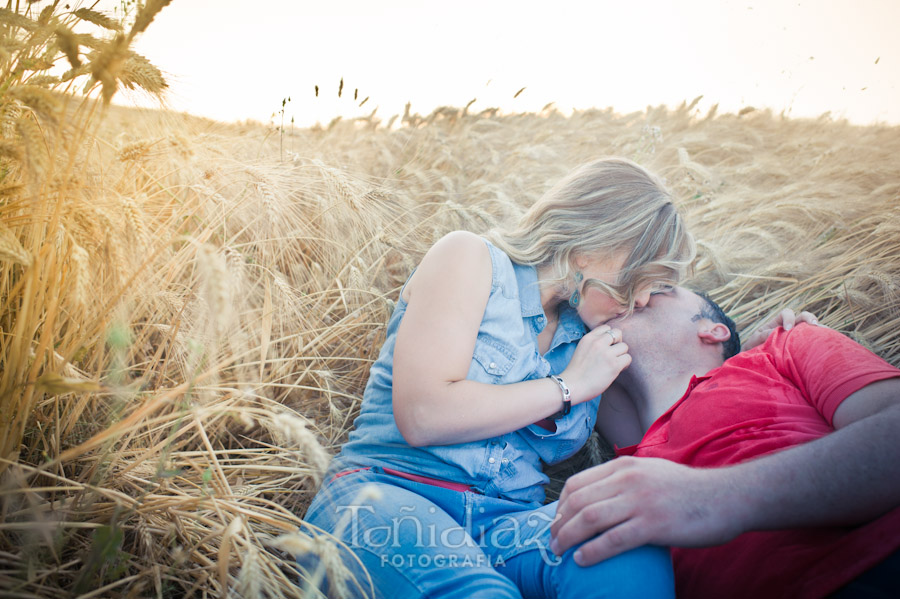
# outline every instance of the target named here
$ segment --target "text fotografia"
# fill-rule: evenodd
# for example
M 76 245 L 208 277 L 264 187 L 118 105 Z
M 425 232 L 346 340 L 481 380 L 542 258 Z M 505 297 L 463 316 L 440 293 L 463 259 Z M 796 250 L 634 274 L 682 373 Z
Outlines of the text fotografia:
M 417 549 L 415 553 L 387 552 L 381 556 L 382 565 L 429 567 L 433 565 L 440 567 L 503 565 L 504 560 L 524 551 L 538 549 L 547 564 L 556 565 L 562 560 L 549 549 L 550 527 L 554 518 L 541 512 L 530 513 L 524 522 L 511 515 L 502 515 L 473 529 L 470 518 L 466 518 L 466 526 L 439 527 L 429 515 L 415 514 L 415 506 L 400 506 L 399 511 L 402 515 L 392 517 L 387 523 L 381 519 L 378 526 L 366 526 L 366 516 L 375 513 L 375 507 L 367 505 L 336 506 L 336 510 L 346 522 L 345 531 L 349 532 L 348 546 L 363 547 L 370 550 L 399 549 Z M 455 554 L 451 551 L 480 548 L 486 553 L 469 554 L 464 551 Z M 430 508 L 431 515 L 435 513 L 435 508 Z
M 381 566 L 392 566 L 396 568 L 413 567 L 427 568 L 431 567 L 448 568 L 467 567 L 500 567 L 505 565 L 506 561 L 503 556 L 492 557 L 483 553 L 477 554 L 424 554 L 414 553 L 406 554 L 395 553 L 380 555 Z

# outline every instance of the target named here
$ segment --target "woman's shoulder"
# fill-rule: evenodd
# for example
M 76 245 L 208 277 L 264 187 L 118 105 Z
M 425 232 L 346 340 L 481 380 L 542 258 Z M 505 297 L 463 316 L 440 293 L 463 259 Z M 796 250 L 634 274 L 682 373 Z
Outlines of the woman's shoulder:
M 432 245 L 409 280 L 405 289 L 407 299 L 420 287 L 439 288 L 464 282 L 468 285 L 481 280 L 488 282 L 492 280 L 493 260 L 489 247 L 484 239 L 468 231 L 455 231 L 445 235 Z
M 458 264 L 489 266 L 492 260 L 491 253 L 492 246 L 483 238 L 473 233 L 461 230 L 448 233 L 438 240 L 426 254 L 422 261 L 423 267 L 428 263 L 435 263 L 460 265 Z
M 458 230 L 445 235 L 435 243 L 426 255 L 426 259 L 433 257 L 443 262 L 448 261 L 458 264 L 464 264 L 480 268 L 489 268 L 493 274 L 494 282 L 514 273 L 513 262 L 505 252 L 493 244 L 489 239 L 468 231 Z
M 507 254 L 484 237 L 467 231 L 454 231 L 441 237 L 426 253 L 414 274 L 426 273 L 425 277 L 412 277 L 421 279 L 426 278 L 434 285 L 435 276 L 448 282 L 461 280 L 476 281 L 483 280 L 490 283 L 489 287 L 492 291 L 498 288 L 513 289 L 518 286 L 518 277 L 516 271 L 516 266 Z
M 443 236 L 433 245 L 432 249 L 452 250 L 461 251 L 482 251 L 489 245 L 486 239 L 472 232 L 463 230 L 457 230 L 448 233 Z

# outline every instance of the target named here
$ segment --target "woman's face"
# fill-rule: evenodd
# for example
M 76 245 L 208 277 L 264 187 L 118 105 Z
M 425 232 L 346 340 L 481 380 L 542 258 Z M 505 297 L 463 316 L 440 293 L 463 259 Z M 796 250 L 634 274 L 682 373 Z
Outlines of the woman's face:
M 583 276 L 583 281 L 577 284 L 580 299 L 576 309 L 580 317 L 589 329 L 593 329 L 613 319 L 624 315 L 628 307 L 620 303 L 603 291 L 595 287 L 583 284 L 589 279 L 596 279 L 613 286 L 617 283 L 618 275 L 622 268 L 628 253 L 623 252 L 613 257 L 605 259 L 598 259 L 580 258 L 576 259 L 576 267 Z M 635 309 L 642 309 L 649 300 L 651 294 L 659 286 L 654 284 L 638 292 L 635 297 Z
M 584 286 L 581 293 L 581 299 L 576 309 L 581 319 L 589 329 L 593 329 L 615 318 L 622 316 L 626 311 L 626 306 L 618 302 L 600 289 L 590 286 Z

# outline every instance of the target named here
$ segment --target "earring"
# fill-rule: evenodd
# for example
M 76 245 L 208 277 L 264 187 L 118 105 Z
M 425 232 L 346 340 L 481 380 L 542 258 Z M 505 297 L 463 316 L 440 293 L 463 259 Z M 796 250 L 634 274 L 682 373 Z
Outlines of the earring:
M 573 292 L 568 301 L 570 306 L 575 309 L 578 305 L 580 300 L 580 294 L 578 289 L 578 285 L 583 279 L 583 274 L 580 272 L 576 272 L 574 276 L 576 287 L 575 291 Z

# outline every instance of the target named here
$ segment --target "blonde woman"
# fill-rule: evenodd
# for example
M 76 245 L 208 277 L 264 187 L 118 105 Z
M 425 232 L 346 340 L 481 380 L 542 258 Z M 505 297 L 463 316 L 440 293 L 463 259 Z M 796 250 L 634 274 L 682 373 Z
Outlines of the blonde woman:
M 607 321 L 645 305 L 651 294 L 680 281 L 694 255 L 694 244 L 667 192 L 656 178 L 635 163 L 620 159 L 604 159 L 579 167 L 538 201 L 512 230 L 492 232 L 486 240 L 468 232 L 454 232 L 437 241 L 403 287 L 379 357 L 371 369 L 360 417 L 305 517 L 311 528 L 334 534 L 343 541 L 343 561 L 357 576 L 350 584 L 350 595 L 382 597 L 660 597 L 674 593 L 668 549 L 645 546 L 593 566 L 581 568 L 577 546 L 558 559 L 548 548 L 555 504 L 544 505 L 542 462 L 554 463 L 569 457 L 585 443 L 592 430 L 602 392 L 630 362 L 627 345 Z

